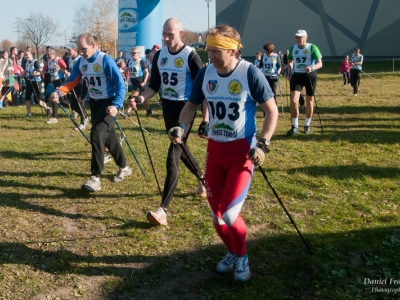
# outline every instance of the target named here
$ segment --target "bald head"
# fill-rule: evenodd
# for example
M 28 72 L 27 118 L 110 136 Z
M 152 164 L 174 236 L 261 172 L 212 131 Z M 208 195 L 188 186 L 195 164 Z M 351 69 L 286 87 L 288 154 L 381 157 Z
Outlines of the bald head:
M 175 18 L 170 18 L 166 20 L 164 24 L 164 27 L 174 28 L 179 31 L 183 31 L 183 27 L 181 21 L 179 19 Z
M 181 39 L 183 34 L 183 29 L 182 24 L 180 20 L 176 18 L 170 18 L 165 21 L 163 28 L 163 38 L 166 46 L 173 52 L 177 52 L 184 44 Z

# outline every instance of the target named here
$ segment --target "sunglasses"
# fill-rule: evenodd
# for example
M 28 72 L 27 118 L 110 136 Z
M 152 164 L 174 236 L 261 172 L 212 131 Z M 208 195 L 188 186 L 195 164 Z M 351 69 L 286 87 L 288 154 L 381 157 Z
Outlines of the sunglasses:
M 139 52 L 131 52 L 131 54 L 137 54 Z

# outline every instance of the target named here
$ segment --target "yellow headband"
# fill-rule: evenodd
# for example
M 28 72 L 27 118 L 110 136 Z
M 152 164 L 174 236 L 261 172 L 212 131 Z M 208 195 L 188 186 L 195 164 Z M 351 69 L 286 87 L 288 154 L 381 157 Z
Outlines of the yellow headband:
M 207 37 L 207 46 L 210 46 L 221 49 L 231 49 L 235 50 L 241 48 L 242 46 L 239 42 L 229 37 L 224 36 L 220 35 L 213 35 L 209 34 Z

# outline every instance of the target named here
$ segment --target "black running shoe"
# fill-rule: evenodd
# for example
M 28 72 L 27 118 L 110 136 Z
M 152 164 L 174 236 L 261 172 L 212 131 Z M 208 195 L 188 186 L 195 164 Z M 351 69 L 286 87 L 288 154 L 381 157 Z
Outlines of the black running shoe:
M 303 133 L 306 134 L 310 134 L 311 133 L 310 126 L 304 126 L 304 129 Z
M 297 127 L 293 125 L 289 131 L 287 133 L 288 137 L 289 136 L 295 135 L 299 133 L 299 131 L 298 127 Z

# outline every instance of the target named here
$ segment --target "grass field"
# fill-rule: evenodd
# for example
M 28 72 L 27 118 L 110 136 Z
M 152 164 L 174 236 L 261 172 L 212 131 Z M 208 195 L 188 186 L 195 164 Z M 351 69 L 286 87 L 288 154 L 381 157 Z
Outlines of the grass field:
M 215 273 L 215 264 L 226 253 L 212 226 L 208 203 L 195 195 L 196 180 L 182 164 L 180 182 L 171 205 L 167 228 L 153 226 L 146 221 L 146 212 L 158 208 L 160 197 L 140 131 L 136 126 L 123 119 L 119 120 L 147 176 L 143 177 L 125 144 L 124 150 L 134 174 L 119 184 L 111 181 L 117 169 L 113 162 L 106 164 L 102 177 L 102 189 L 100 193 L 86 194 L 79 187 L 89 178 L 90 146 L 61 111 L 58 125 L 47 125 L 38 106 L 33 107 L 34 117 L 27 121 L 25 108 L 21 106 L 0 110 L 0 221 L 0 299 L 297 299 L 400 299 L 400 212 L 399 170 L 400 138 L 399 73 L 384 72 L 379 64 L 364 69 L 381 84 L 363 75 L 358 97 L 353 97 L 351 87 L 343 87 L 337 63 L 325 66 L 319 77 L 316 96 L 323 128 L 323 134 L 316 112 L 312 124 L 312 134 L 287 137 L 286 132 L 290 127 L 286 82 L 282 81 L 282 98 L 278 97 L 280 116 L 277 129 L 263 168 L 314 253 L 310 255 L 260 172 L 256 171 L 242 214 L 248 226 L 248 248 L 252 277 L 246 284 L 233 283 L 233 275 L 222 276 Z M 142 124 L 151 134 L 146 137 L 161 187 L 165 177 L 165 161 L 169 141 L 165 134 L 161 111 L 157 104 L 153 102 L 154 115 L 146 117 L 143 108 L 139 113 Z M 197 138 L 194 131 L 188 141 L 192 151 L 203 167 L 206 142 Z M 262 124 L 261 112 L 257 112 L 257 123 Z M 196 130 L 201 120 L 199 116 L 194 123 Z M 300 126 L 304 124 L 304 115 L 300 116 Z

